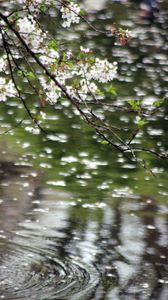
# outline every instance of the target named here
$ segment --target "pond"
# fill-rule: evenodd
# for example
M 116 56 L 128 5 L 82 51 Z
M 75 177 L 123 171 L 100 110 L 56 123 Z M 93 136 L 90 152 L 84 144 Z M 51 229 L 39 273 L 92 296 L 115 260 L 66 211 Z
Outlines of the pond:
M 155 176 L 134 162 L 130 161 L 120 153 L 108 145 L 103 145 L 95 133 L 73 110 L 65 100 L 64 107 L 57 105 L 55 110 L 48 109 L 46 123 L 50 131 L 49 140 L 44 135 L 25 132 L 24 127 L 31 125 L 22 106 L 17 102 L 11 100 L 0 104 L 0 215 L 0 299 L 49 300 L 53 299 L 80 300 L 168 300 L 168 283 L 167 244 L 168 230 L 167 226 L 168 180 L 168 161 L 160 159 L 150 153 L 139 154 L 148 164 Z M 168 96 L 168 1 L 160 2 L 160 11 L 157 19 L 152 24 L 141 19 L 138 14 L 137 5 L 132 1 L 107 1 L 83 1 L 89 12 L 89 18 L 98 28 L 107 28 L 114 22 L 132 31 L 133 37 L 129 44 L 123 47 L 113 44 L 112 38 L 93 31 L 85 25 L 79 26 L 75 34 L 57 32 L 75 46 L 82 41 L 86 47 L 96 48 L 97 54 L 119 62 L 119 75 L 114 84 L 118 94 L 113 104 L 125 103 L 132 98 L 141 98 L 146 105 Z M 168 118 L 166 100 L 157 114 L 149 116 L 145 129 L 136 137 L 135 142 L 156 151 L 164 151 L 168 150 L 167 127 Z M 118 127 L 128 127 L 133 117 L 131 113 L 112 111 L 110 115 Z M 16 126 L 21 119 L 25 119 L 20 126 Z

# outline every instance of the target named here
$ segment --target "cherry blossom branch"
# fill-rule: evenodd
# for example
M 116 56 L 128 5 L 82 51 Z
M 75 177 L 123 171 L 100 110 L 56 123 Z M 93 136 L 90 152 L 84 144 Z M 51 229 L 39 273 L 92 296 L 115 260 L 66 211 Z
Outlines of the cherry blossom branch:
M 157 152 L 153 150 L 145 148 L 135 148 L 134 146 L 133 150 L 136 152 L 146 152 L 155 156 L 160 159 L 168 159 L 168 154 L 160 153 Z
M 26 102 L 22 96 L 20 89 L 19 89 L 17 84 L 15 78 L 12 67 L 11 63 L 10 56 L 13 57 L 6 41 L 3 33 L 1 29 L 1 33 L 3 41 L 4 48 L 6 52 L 8 62 L 10 73 L 11 78 L 18 95 L 18 96 L 22 103 L 26 111 L 29 116 L 33 121 L 35 124 L 40 130 L 42 132 L 46 134 L 48 133 L 40 126 L 40 125 L 36 119 L 32 114 L 27 105 Z
M 0 17 L 14 36 L 23 49 L 33 60 L 41 69 L 46 76 L 46 77 L 50 79 L 58 89 L 64 97 L 66 97 L 77 110 L 84 120 L 93 128 L 94 128 L 98 135 L 109 144 L 125 155 L 130 159 L 130 158 L 126 153 L 131 154 L 132 158 L 146 169 L 147 169 L 145 163 L 137 158 L 136 152 L 141 151 L 147 151 L 143 149 L 137 149 L 132 147 L 132 143 L 135 138 L 138 131 L 132 134 L 132 135 L 128 142 L 126 142 L 114 131 L 118 130 L 122 130 L 124 133 L 124 128 L 120 129 L 113 126 L 109 124 L 102 119 L 98 116 L 92 110 L 89 106 L 92 103 L 83 98 L 82 92 L 78 87 L 74 87 L 75 95 L 72 95 L 67 88 L 66 83 L 62 83 L 56 73 L 52 72 L 52 71 L 42 60 L 38 49 L 34 50 L 26 39 L 24 30 L 22 31 L 21 25 L 23 24 L 23 20 L 21 17 L 20 28 L 18 22 L 17 24 L 13 23 L 9 20 L 11 16 L 6 16 L 0 12 Z M 106 82 L 112 80 L 116 71 L 114 64 L 110 64 L 107 60 L 95 60 L 95 63 L 91 70 L 92 74 L 92 79 L 101 82 Z M 39 128 L 42 132 L 46 133 L 41 127 L 38 122 L 31 113 L 22 95 L 22 93 L 18 87 L 12 67 L 11 60 L 12 59 L 17 69 L 20 70 L 20 68 L 12 54 L 10 46 L 3 35 L 4 50 L 6 50 L 8 63 L 11 77 L 16 90 L 21 101 L 29 116 Z M 83 73 L 85 74 L 84 78 L 87 89 L 86 95 L 92 96 L 92 100 L 94 104 L 99 104 L 97 99 L 90 87 L 88 83 L 85 71 Z M 107 70 L 111 70 L 112 67 L 115 73 L 105 73 L 107 76 L 106 81 L 104 81 L 104 75 L 98 67 L 103 65 Z M 32 32 L 34 33 L 30 33 L 31 36 L 35 37 L 36 33 Z M 31 82 L 32 81 L 28 80 L 28 84 L 33 87 Z M 46 34 L 46 32 L 42 30 L 38 32 Z M 87 112 L 83 109 L 83 105 L 87 108 Z M 60 65 L 57 61 L 57 71 Z M 41 29 L 40 25 L 37 21 L 36 23 L 39 27 Z M 69 5 L 64 2 L 64 6 Z M 92 29 L 96 30 L 93 25 Z M 107 105 L 109 104 L 102 103 L 101 104 Z M 29 21 L 31 25 L 31 21 L 29 20 Z
M 95 125 L 89 117 L 83 111 L 80 107 L 79 105 L 74 98 L 70 95 L 66 89 L 55 77 L 44 65 L 39 59 L 35 53 L 29 47 L 25 41 L 19 33 L 8 20 L 9 19 L 0 12 L 0 16 L 3 21 L 5 22 L 8 27 L 15 35 L 24 47 L 26 50 L 32 57 L 36 62 L 45 72 L 48 77 L 61 89 L 63 93 L 77 109 L 81 115 L 87 122 L 89 124 L 94 128 L 95 128 Z M 96 127 L 96 132 L 107 141 L 108 141 L 108 143 L 117 149 L 121 152 L 125 152 L 123 151 L 123 147 L 114 143 L 109 139 Z M 33 117 L 30 113 L 29 109 L 28 109 L 22 96 L 21 95 L 21 94 L 17 87 L 16 86 L 19 95 L 21 98 L 25 108 L 27 111 L 30 117 L 33 119 Z M 14 80 L 13 74 L 11 74 L 15 85 L 16 87 L 15 78 Z M 39 124 L 35 122 L 37 126 Z
M 88 26 L 96 32 L 104 34 L 112 34 L 111 30 L 108 30 L 104 31 L 100 30 L 97 28 L 92 24 L 83 16 L 79 13 L 77 13 L 77 11 L 70 7 L 71 6 L 67 4 L 66 1 L 62 1 L 62 0 L 60 1 L 58 0 L 59 3 L 71 11 L 78 17 L 84 21 L 86 23 L 87 23 Z

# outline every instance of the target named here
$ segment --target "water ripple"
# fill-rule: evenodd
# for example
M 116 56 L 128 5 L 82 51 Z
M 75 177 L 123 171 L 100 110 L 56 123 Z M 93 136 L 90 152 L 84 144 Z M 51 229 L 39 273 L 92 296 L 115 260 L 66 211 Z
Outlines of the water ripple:
M 98 276 L 96 271 L 93 267 L 87 266 L 76 259 L 64 258 L 60 258 L 56 257 L 54 249 L 41 249 L 24 246 L 20 243 L 2 241 L 0 244 L 0 249 L 5 249 L 5 254 L 0 255 L 0 298 L 8 300 L 10 299 L 14 300 L 21 299 L 28 300 L 59 299 L 82 299 L 82 297 L 90 294 L 98 282 Z

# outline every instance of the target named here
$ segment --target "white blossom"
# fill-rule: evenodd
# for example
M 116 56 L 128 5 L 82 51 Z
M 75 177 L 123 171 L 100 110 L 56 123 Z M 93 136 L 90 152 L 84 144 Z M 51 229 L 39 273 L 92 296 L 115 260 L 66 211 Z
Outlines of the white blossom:
M 24 2 L 26 5 L 27 6 L 28 6 L 30 11 L 34 13 L 37 13 L 40 7 L 40 4 L 43 4 L 44 2 L 43 0 L 30 0 L 32 1 L 28 0 L 24 0 Z M 51 1 L 47 0 L 45 2 L 45 5 L 49 4 Z
M 80 87 L 78 91 L 78 95 L 79 94 L 81 99 L 83 100 L 87 100 L 86 99 L 89 93 L 90 94 L 94 94 L 96 93 L 98 89 L 95 83 L 94 82 L 90 82 L 84 79 L 83 78 L 80 82 Z
M 9 97 L 13 97 L 17 95 L 17 93 L 13 83 L 12 80 L 9 80 L 6 85 L 6 95 Z
M 5 89 L 6 82 L 5 78 L 0 77 L 0 101 L 6 101 L 7 98 L 6 93 L 6 87 Z
M 55 104 L 60 97 L 61 95 L 61 90 L 57 86 L 54 81 L 47 82 L 45 78 L 43 77 L 41 77 L 40 80 L 41 85 L 46 96 L 46 101 L 48 101 L 51 105 Z
M 46 37 L 46 34 L 42 32 L 42 31 L 39 27 L 36 22 L 30 14 L 28 17 L 20 18 L 17 22 L 17 24 L 19 32 L 28 44 L 31 45 L 32 50 L 36 52 L 40 51 L 41 49 L 41 47 Z
M 67 93 L 68 93 L 70 97 L 75 98 L 77 97 L 76 90 L 71 86 L 66 86 Z
M 40 129 L 36 127 L 35 129 L 35 127 L 27 126 L 25 127 L 25 131 L 26 131 L 33 134 L 38 135 L 40 133 Z
M 30 16 L 28 17 L 20 18 L 17 22 L 17 23 L 19 30 L 22 34 L 22 35 L 27 37 L 27 35 L 32 34 L 34 31 L 35 33 L 36 27 L 36 23 L 32 16 Z
M 85 48 L 82 46 L 80 46 L 80 48 L 81 52 L 86 53 L 86 54 L 91 52 L 89 48 Z
M 72 69 L 72 74 L 74 75 L 81 76 L 81 77 L 86 79 L 88 80 L 92 79 L 91 78 L 89 71 L 89 67 L 90 67 L 88 63 L 85 63 L 81 62 L 77 65 L 75 65 L 73 71 Z
M 80 19 L 79 15 L 80 11 L 80 9 L 79 5 L 76 4 L 72 2 L 71 2 L 67 4 L 67 6 L 62 5 L 60 12 L 61 10 L 62 15 L 62 19 L 64 19 L 64 22 L 62 24 L 63 27 L 71 27 L 69 26 L 73 23 L 79 23 Z
M 0 72 L 5 72 L 6 69 L 8 64 L 7 62 L 7 58 L 6 55 L 4 55 L 0 57 Z
M 0 101 L 6 101 L 7 99 L 7 97 L 12 97 L 16 96 L 17 92 L 16 91 L 13 83 L 12 80 L 7 81 L 4 77 L 0 77 Z
M 108 62 L 107 59 L 103 60 L 96 58 L 96 60 L 95 64 L 91 67 L 90 74 L 93 79 L 103 83 L 105 83 L 109 81 L 112 81 L 115 77 L 117 73 L 117 64 L 116 62 L 112 63 Z
M 40 115 L 43 120 L 47 119 L 46 118 L 46 113 L 45 113 L 41 111 L 40 110 Z
M 43 55 L 40 56 L 40 58 L 41 62 L 45 65 L 51 65 L 59 58 L 59 54 L 56 50 L 52 49 L 48 49 L 48 48 L 44 50 Z
M 67 59 L 71 59 L 73 55 L 72 56 L 72 51 L 68 49 L 66 53 Z
M 44 3 L 44 0 L 24 0 L 24 1 L 27 5 L 31 5 L 30 4 L 34 6 L 37 6 Z M 52 0 L 45 0 L 45 4 L 48 5 L 52 3 Z

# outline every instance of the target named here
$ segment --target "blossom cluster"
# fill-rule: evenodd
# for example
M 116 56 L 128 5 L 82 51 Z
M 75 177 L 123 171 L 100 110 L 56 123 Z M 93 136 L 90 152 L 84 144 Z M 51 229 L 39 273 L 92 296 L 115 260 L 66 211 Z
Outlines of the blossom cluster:
M 7 81 L 6 78 L 2 77 L 0 77 L 0 102 L 2 101 L 6 101 L 7 99 L 7 97 L 15 97 L 17 93 L 13 83 L 12 80 Z
M 31 133 L 35 135 L 38 135 L 40 133 L 40 129 L 38 127 L 26 126 L 25 129 L 25 131 Z
M 98 87 L 97 86 L 94 82 L 90 82 L 89 80 L 83 79 L 80 82 L 80 87 L 78 93 L 80 97 L 81 100 L 86 100 L 88 96 L 88 94 L 95 95 L 96 95 L 97 91 L 98 91 Z
M 95 61 L 89 63 L 84 61 L 82 61 L 76 65 L 74 65 L 73 70 L 71 70 L 72 74 L 79 79 L 78 86 L 73 88 L 68 87 L 70 92 L 71 96 L 80 98 L 80 100 L 86 100 L 88 96 L 89 95 L 95 97 L 99 92 L 100 91 L 97 85 L 99 83 L 106 83 L 111 81 L 116 77 L 117 73 L 117 62 L 115 62 L 111 63 L 106 60 L 102 60 L 96 57 Z M 81 51 L 87 53 L 85 54 L 92 52 L 87 47 L 86 52 L 84 48 L 82 48 Z
M 43 77 L 40 78 L 41 87 L 43 88 L 43 92 L 44 92 L 46 99 L 44 99 L 52 105 L 55 104 L 60 97 L 61 95 L 61 91 L 56 85 L 54 82 L 55 81 L 48 80 L 50 81 L 45 81 L 47 80 Z
M 42 44 L 46 35 L 42 31 L 35 20 L 30 14 L 28 17 L 26 15 L 24 18 L 20 18 L 17 22 L 17 24 L 19 32 L 25 40 L 32 48 L 32 50 L 37 52 Z
M 60 56 L 58 52 L 59 51 L 57 51 L 53 49 L 51 49 L 47 47 L 45 47 L 44 49 L 43 47 L 43 52 L 40 56 L 40 59 L 42 63 L 46 66 L 51 66 L 58 60 Z
M 45 6 L 50 5 L 48 4 L 52 3 L 52 0 L 45 0 L 47 1 L 41 0 L 24 0 L 23 3 L 24 5 L 25 3 L 26 7 L 28 7 L 30 11 L 34 13 L 38 13 L 38 12 L 41 7 L 41 4 L 42 6 L 45 2 Z
M 37 6 L 43 2 L 43 0 L 26 0 L 24 1 L 27 5 L 31 6 L 29 5 Z
M 7 63 L 8 65 L 7 60 L 7 56 L 6 55 L 2 55 L 0 58 L 0 72 L 5 72 L 7 67 Z
M 68 3 L 65 7 L 65 4 L 63 4 L 60 11 L 61 11 L 62 15 L 62 19 L 64 19 L 64 22 L 62 24 L 63 27 L 70 27 L 72 23 L 79 23 L 80 19 L 79 15 L 80 11 L 80 6 L 75 3 L 72 2 Z
M 79 23 L 80 19 L 79 15 L 81 10 L 79 5 L 71 1 L 60 1 L 61 5 L 61 9 L 60 10 L 62 14 L 62 19 L 64 20 L 62 24 L 63 27 L 69 27 L 74 23 Z M 36 14 L 43 8 L 41 7 L 47 8 L 49 5 L 53 4 L 53 0 L 45 0 L 47 1 L 41 0 L 23 0 L 23 4 L 25 4 L 25 6 L 29 8 L 30 11 Z
M 111 63 L 106 60 L 108 59 L 102 60 L 96 57 L 96 61 L 95 63 L 91 68 L 90 73 L 92 78 L 100 82 L 105 83 L 113 80 L 117 73 L 117 62 L 115 62 Z
M 94 97 L 98 95 L 100 91 L 99 88 L 100 83 L 106 83 L 112 81 L 115 77 L 117 73 L 117 63 L 115 62 L 111 63 L 106 59 L 93 58 L 89 59 L 93 52 L 88 48 L 80 47 L 79 54 L 81 54 L 78 58 L 74 57 L 72 52 L 68 49 L 62 56 L 62 49 L 59 49 L 59 45 L 55 39 L 50 39 L 50 34 L 41 28 L 35 16 L 35 15 L 29 13 L 26 15 L 20 14 L 15 23 L 16 28 L 28 46 L 38 58 L 45 69 L 46 68 L 63 88 L 70 96 L 79 101 L 84 101 L 89 97 Z M 44 73 L 40 73 L 38 76 L 34 76 L 40 84 L 40 95 L 41 93 L 47 102 L 53 105 L 62 97 L 64 93 L 51 78 L 48 78 Z M 78 23 L 79 21 L 80 7 L 74 2 L 67 1 L 61 5 L 60 10 L 64 21 L 62 25 L 65 27 L 69 27 L 73 23 Z M 1 101 L 5 101 L 8 95 L 10 97 L 16 94 L 12 81 L 6 82 L 5 78 L 0 78 L 0 83 Z M 36 7 L 45 2 L 41 0 L 24 0 L 25 5 Z M 0 57 L 0 72 L 4 72 L 8 65 L 6 57 L 5 55 Z M 45 4 L 51 2 L 51 0 L 47 0 Z M 18 58 L 20 58 L 20 54 L 18 50 Z M 15 59 L 17 59 L 15 52 Z

